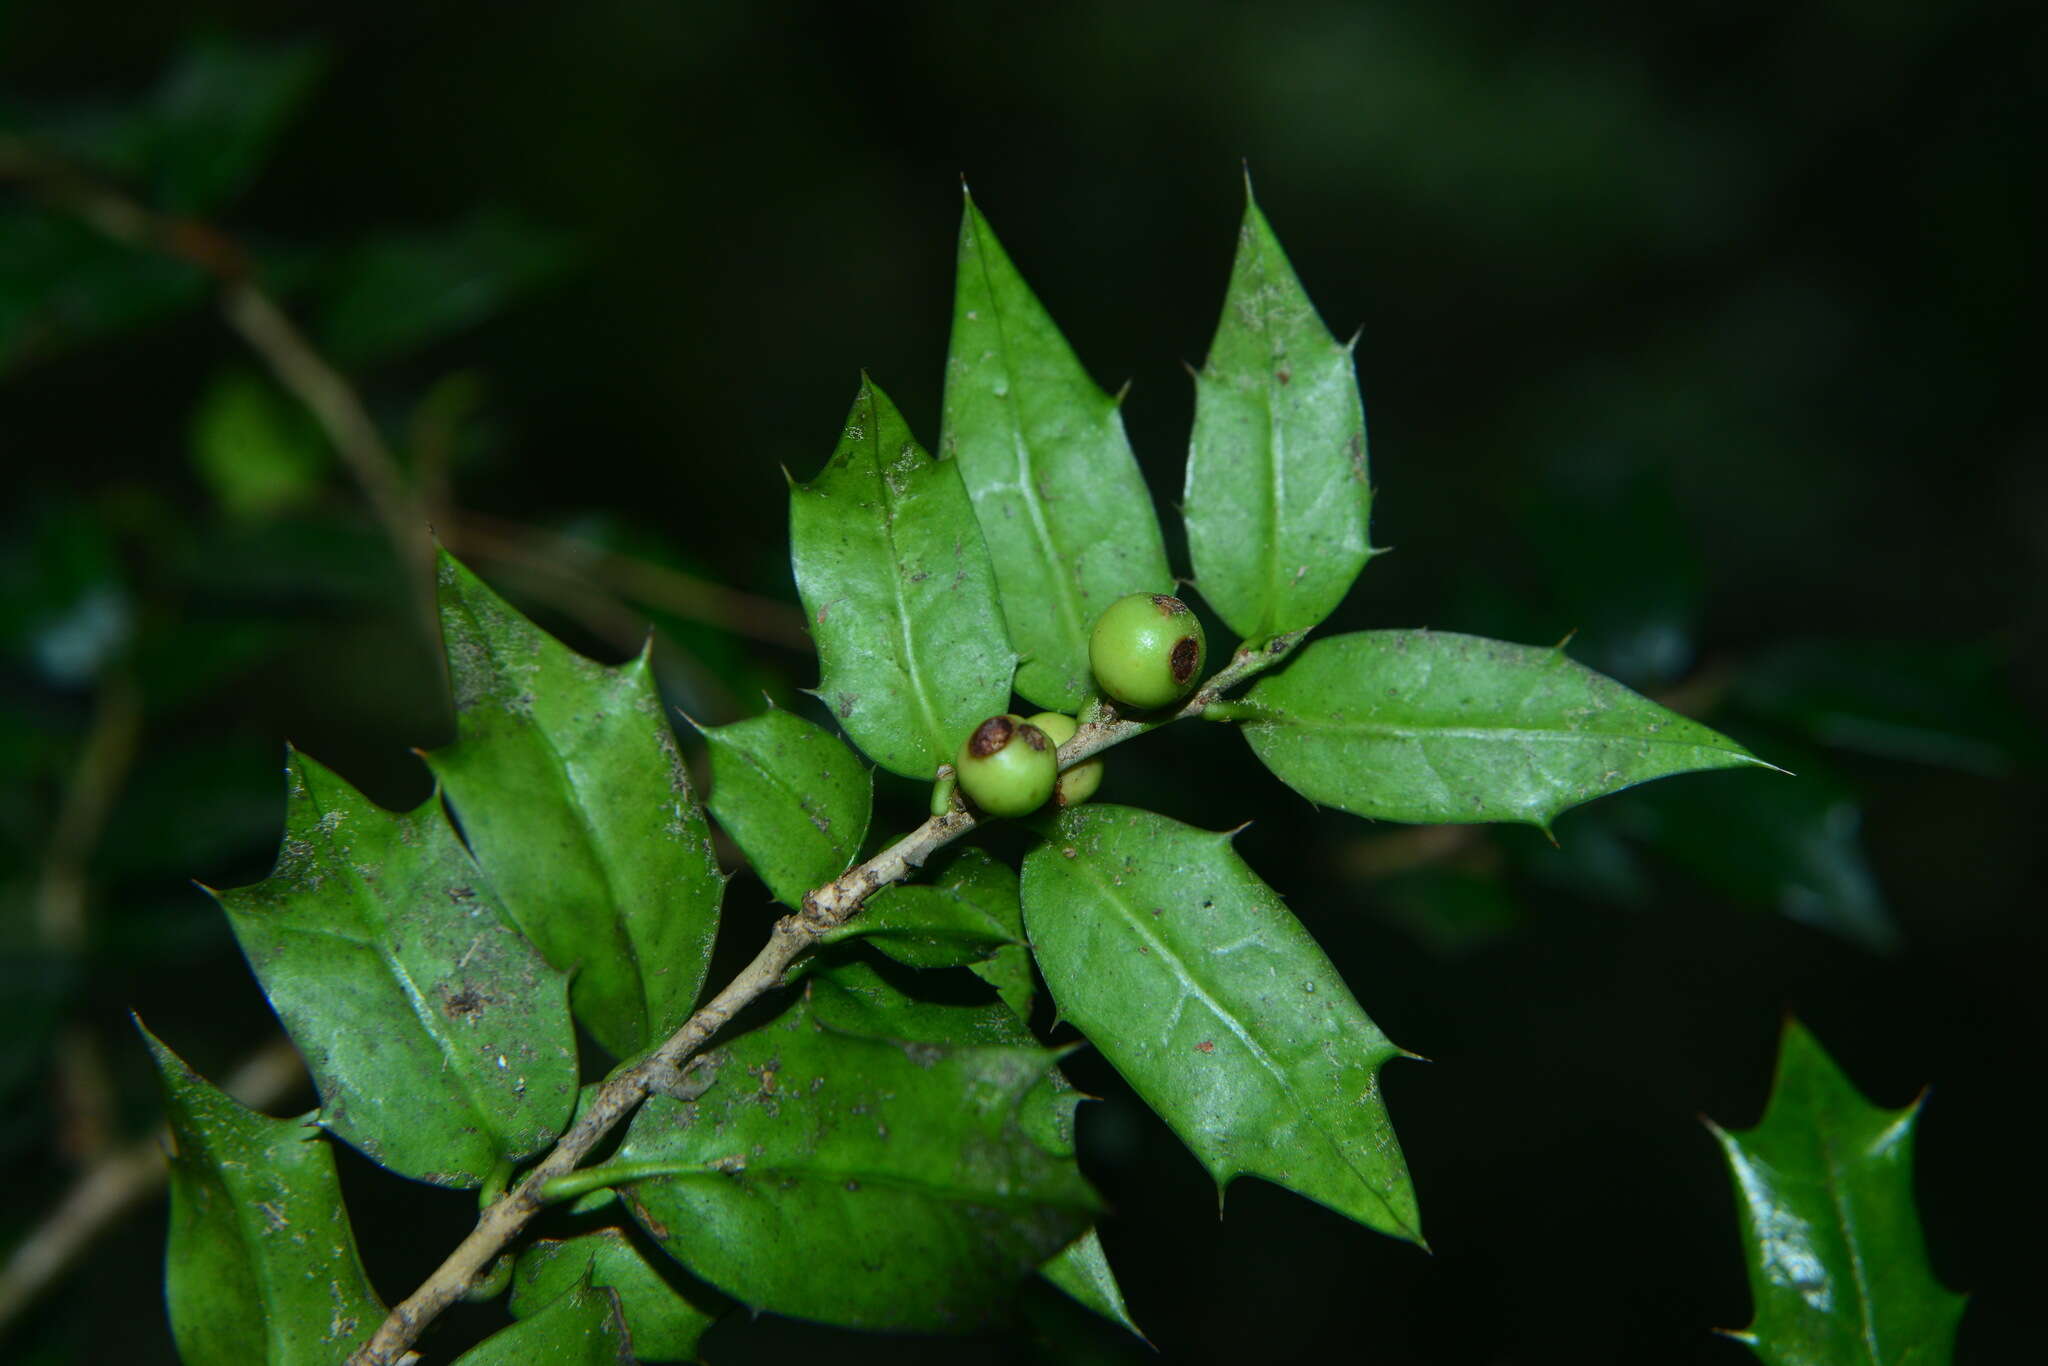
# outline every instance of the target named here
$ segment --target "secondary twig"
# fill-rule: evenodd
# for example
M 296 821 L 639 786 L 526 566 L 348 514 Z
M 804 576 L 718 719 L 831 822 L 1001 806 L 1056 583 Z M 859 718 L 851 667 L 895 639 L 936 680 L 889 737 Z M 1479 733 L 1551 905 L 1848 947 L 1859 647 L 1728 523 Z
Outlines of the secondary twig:
M 413 1294 L 392 1309 L 371 1339 L 348 1359 L 348 1366 L 391 1366 L 435 1317 L 458 1300 L 543 1206 L 542 1188 L 569 1173 L 602 1138 L 636 1108 L 657 1082 L 679 1077 L 682 1066 L 740 1010 L 779 984 L 788 968 L 824 935 L 849 921 L 875 891 L 906 878 L 938 850 L 977 827 L 979 818 L 956 803 L 871 859 L 803 897 L 801 910 L 778 921 L 767 943 L 748 966 L 655 1051 L 614 1073 L 600 1088 L 584 1116 L 507 1195 L 484 1211 L 473 1230 Z M 1299 639 L 1299 633 L 1244 647 L 1177 711 L 1127 716 L 1105 702 L 1059 753 L 1062 770 L 1128 738 L 1168 723 L 1198 716 L 1232 687 L 1283 659 Z
M 16 1246 L 0 1270 L 0 1328 L 1 1332 L 64 1273 L 102 1231 L 162 1187 L 168 1172 L 163 1150 L 168 1134 L 161 1129 L 149 1138 L 101 1156 L 82 1171 L 54 1210 Z M 305 1074 L 299 1055 L 288 1040 L 279 1036 L 235 1067 L 222 1088 L 243 1103 L 259 1110 L 276 1104 L 304 1082 Z

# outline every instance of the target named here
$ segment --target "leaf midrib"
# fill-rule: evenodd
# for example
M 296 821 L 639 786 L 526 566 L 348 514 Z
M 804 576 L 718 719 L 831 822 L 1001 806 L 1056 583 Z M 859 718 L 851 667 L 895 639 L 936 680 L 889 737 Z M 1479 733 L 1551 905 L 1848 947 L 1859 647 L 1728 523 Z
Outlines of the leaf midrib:
M 945 760 L 945 734 L 931 705 L 915 649 L 909 610 L 903 591 L 903 564 L 894 530 L 899 508 L 882 463 L 880 403 L 870 397 L 869 435 L 864 438 L 869 473 L 878 491 L 877 505 L 881 511 L 881 531 L 887 558 L 885 569 L 895 607 L 897 634 L 896 646 L 914 698 L 925 725 L 927 756 L 935 766 Z
M 1104 882 L 1089 862 L 1080 861 L 1069 870 L 1084 875 L 1119 912 L 1140 937 L 1146 939 L 1162 962 L 1169 964 L 1217 1019 L 1222 1020 L 1324 1140 L 1366 1194 L 1395 1226 L 1414 1233 L 1378 1192 L 1369 1175 L 1358 1168 L 1342 1140 L 1330 1130 L 1315 1109 L 1303 1102 L 1290 1076 L 1264 1048 L 1195 978 L 1177 952 L 1154 932 L 1133 906 L 1118 895 L 1111 884 Z

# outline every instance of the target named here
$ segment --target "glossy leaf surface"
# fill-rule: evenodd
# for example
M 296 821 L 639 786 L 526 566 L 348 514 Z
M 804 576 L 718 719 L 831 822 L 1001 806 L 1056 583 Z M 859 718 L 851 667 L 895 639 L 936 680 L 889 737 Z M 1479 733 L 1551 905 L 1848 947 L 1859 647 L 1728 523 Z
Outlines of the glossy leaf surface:
M 1312 627 L 1335 609 L 1370 556 L 1368 522 L 1371 500 L 1364 419 L 1350 347 L 1335 340 L 1321 322 L 1247 185 L 1246 207 L 1222 315 L 1204 367 L 1196 375 L 1196 413 L 1182 504 L 1196 586 L 1210 606 L 1243 638 L 1253 639 Z
M 570 998 L 580 1021 L 615 1056 L 626 1056 L 664 1037 L 686 1017 L 703 983 L 724 887 L 704 821 L 645 655 L 614 669 L 576 654 L 530 623 L 445 552 L 438 565 L 443 632 L 457 712 L 458 740 L 427 756 L 475 854 L 512 918 L 554 967 L 573 974 Z
M 1950 1357 L 1966 1298 L 1942 1288 L 1929 1265 L 1913 1196 L 1913 1143 L 1920 1102 L 1893 1112 L 1866 1102 L 1802 1025 L 1787 1021 L 1771 1100 L 1759 1125 L 1742 1131 L 1713 1128 L 1733 1175 L 1756 1314 L 1751 1327 L 1740 1335 L 1769 1366 L 1943 1366 Z
M 614 1291 L 589 1284 L 578 1284 L 527 1318 L 495 1334 L 457 1360 L 455 1366 L 585 1366 L 632 1366 L 636 1356 Z
M 1420 1242 L 1415 1197 L 1379 1087 L 1378 1070 L 1400 1052 L 1367 1016 L 1309 933 L 1230 847 L 1228 835 L 1194 829 L 1154 813 L 1118 806 L 1085 806 L 1062 813 L 1054 837 L 1027 856 L 1022 874 L 1026 924 L 1036 959 L 1063 1017 L 1076 1024 L 1224 1187 L 1241 1173 L 1262 1176 L 1392 1236 Z
M 772 710 L 740 722 L 701 730 L 710 750 L 712 770 L 711 812 L 744 853 L 757 875 L 780 902 L 798 908 L 805 893 L 835 878 L 855 861 L 868 826 L 872 801 L 872 775 L 853 752 L 831 734 L 787 711 Z
M 186 1366 L 330 1366 L 373 1332 L 386 1313 L 364 1274 L 344 1207 L 328 1141 L 311 1118 L 281 1121 L 250 1111 L 199 1077 L 167 1047 L 144 1031 L 161 1079 L 172 1140 L 170 1155 L 171 1214 L 166 1263 L 166 1291 L 173 1333 Z
M 697 1360 L 698 1343 L 716 1317 L 684 1297 L 640 1253 L 622 1229 L 608 1228 L 567 1240 L 539 1239 L 518 1257 L 508 1307 L 517 1319 L 532 1317 L 583 1284 L 614 1290 L 630 1335 L 634 1358 L 654 1362 Z
M 980 721 L 1007 709 L 1015 660 L 1006 635 L 989 556 L 956 461 L 935 461 L 917 445 L 899 411 L 879 389 L 864 379 L 833 457 L 814 482 L 791 487 L 791 533 L 794 574 L 821 660 L 819 694 L 862 750 L 881 765 L 908 778 L 928 780 Z
M 814 1012 L 827 1027 L 868 1036 L 943 1046 L 998 1043 L 1027 1045 L 1036 1042 L 1020 1014 L 1001 1002 L 982 1006 L 948 1005 L 916 1000 L 895 989 L 868 965 L 850 961 L 815 975 L 809 988 Z M 1095 1229 L 1091 1228 L 1044 1264 L 1040 1274 L 1084 1306 L 1139 1335 Z M 1060 1158 L 1075 1154 L 1073 1118 L 1080 1096 L 1056 1067 L 1031 1092 L 1023 1108 L 1025 1127 L 1039 1145 Z M 1020 947 L 1026 976 L 1030 963 Z
M 321 1123 L 378 1163 L 413 1178 L 451 1186 L 477 1186 L 500 1161 L 524 1159 L 548 1145 L 566 1124 L 576 1094 L 576 1059 L 564 979 L 506 919 L 494 894 L 449 825 L 436 798 L 407 814 L 382 811 L 317 762 L 290 755 L 285 834 L 276 869 L 263 883 L 217 894 L 253 971 L 306 1062 L 322 1099 Z
M 1011 639 L 1022 657 L 1015 690 L 1040 706 L 1072 713 L 1093 691 L 1087 651 L 1088 636 L 1101 610 L 1129 592 L 1170 593 L 1173 584 L 1152 502 L 1127 440 L 1116 400 L 1094 384 L 971 200 L 963 208 L 953 324 L 948 356 L 940 454 L 959 465 L 993 559 Z
M 1647 780 L 1681 772 L 1764 764 L 1739 745 L 1573 662 L 1560 649 L 1528 647 L 1447 632 L 1390 630 L 1343 635 L 1312 642 L 1280 673 L 1260 680 L 1247 695 L 1245 735 L 1260 759 L 1283 781 L 1310 800 L 1371 818 L 1423 823 L 1512 821 L 1544 826 L 1572 806 Z
M 705 1057 L 716 1081 L 694 1101 L 655 1096 L 636 1116 L 617 1161 L 662 1172 L 622 1189 L 623 1199 L 642 1225 L 690 1270 L 754 1307 L 842 1325 L 920 1331 L 967 1331 L 985 1322 L 1030 1271 L 1083 1232 L 1096 1202 L 1070 1157 L 1047 1152 L 1026 1129 L 1022 1102 L 1042 1082 L 1055 1054 L 1033 1046 L 944 1047 L 857 1036 L 825 1027 L 808 1004 L 803 1003 Z
M 1024 941 L 1017 872 L 981 850 L 970 848 L 959 853 L 938 870 L 930 883 L 896 884 L 870 897 L 859 916 L 827 938 L 831 940 L 862 937 L 889 956 L 916 968 L 935 968 L 978 963 L 1004 945 L 1021 945 Z

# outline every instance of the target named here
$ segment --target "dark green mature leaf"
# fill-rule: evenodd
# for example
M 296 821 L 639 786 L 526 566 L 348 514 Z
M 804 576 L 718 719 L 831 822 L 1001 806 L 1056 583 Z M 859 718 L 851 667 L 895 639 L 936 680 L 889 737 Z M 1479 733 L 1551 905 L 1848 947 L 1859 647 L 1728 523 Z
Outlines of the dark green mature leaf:
M 531 1316 L 497 1333 L 458 1359 L 454 1366 L 535 1366 L 536 1362 L 556 1366 L 633 1366 L 635 1355 L 617 1294 L 612 1290 L 586 1283 L 577 1285 Z
M 234 198 L 261 170 L 281 134 L 315 89 L 327 60 L 317 44 L 261 45 L 225 37 L 205 37 L 188 43 L 150 96 L 126 109 L 81 114 L 40 131 L 64 152 L 140 186 L 151 207 L 182 215 L 213 212 Z
M 809 987 L 812 1009 L 822 1024 L 845 1032 L 932 1045 L 1031 1044 L 1036 1041 L 1019 1013 L 1000 1003 L 981 1006 L 946 1005 L 916 1000 L 893 988 L 868 965 L 851 961 L 814 974 Z M 1044 1277 L 1086 1307 L 1142 1337 L 1129 1313 L 1096 1231 L 1091 1228 L 1039 1268 Z M 1026 1129 L 1040 1146 L 1060 1158 L 1074 1155 L 1073 1116 L 1081 1097 L 1055 1066 L 1028 1096 L 1023 1110 Z M 1030 970 L 1028 956 L 1019 948 L 1027 978 Z
M 1731 774 L 1654 788 L 1624 804 L 1617 814 L 1618 827 L 1673 858 L 1701 881 L 1749 903 L 1774 909 L 1789 919 L 1840 936 L 1878 953 L 1898 948 L 1899 932 L 1861 843 L 1861 808 L 1849 787 L 1821 775 L 1815 764 L 1799 761 L 1795 780 L 1750 784 Z
M 818 691 L 854 741 L 882 766 L 912 779 L 930 779 L 978 722 L 1007 708 L 1015 659 L 1006 636 L 989 557 L 956 462 L 934 461 L 915 443 L 904 420 L 885 394 L 864 377 L 839 445 L 818 478 L 791 491 L 792 560 L 799 592 L 811 621 L 823 675 Z
M 1350 346 L 1337 342 L 1318 318 L 1247 185 L 1246 208 L 1222 316 L 1203 369 L 1196 374 L 1196 415 L 1182 504 L 1196 586 L 1210 605 L 1243 639 L 1259 638 L 1313 627 L 1337 607 L 1371 554 L 1367 530 L 1371 499 L 1364 419 Z
M 1756 1315 L 1750 1329 L 1738 1334 L 1770 1366 L 1941 1366 L 1949 1361 L 1966 1298 L 1940 1286 L 1929 1263 L 1913 1198 L 1913 1140 L 1921 1102 L 1893 1112 L 1868 1105 L 1802 1025 L 1787 1020 L 1771 1101 L 1757 1127 L 1733 1132 L 1710 1125 L 1732 1170 Z
M 1009 1297 L 1018 1281 L 1085 1229 L 1096 1202 L 1070 1157 L 1051 1154 L 1026 1130 L 1023 1101 L 1041 1083 L 1056 1053 L 1031 1046 L 946 1047 L 861 1037 L 825 1027 L 805 1002 L 705 1057 L 717 1081 L 695 1101 L 656 1096 L 637 1114 L 618 1159 L 653 1173 L 622 1192 L 640 1224 L 691 1270 L 754 1307 L 843 1325 L 921 1331 L 967 1331 L 986 1321 Z
M 525 1319 L 538 1313 L 583 1284 L 615 1290 L 636 1359 L 656 1362 L 697 1360 L 698 1343 L 717 1317 L 683 1297 L 656 1268 L 648 1263 L 621 1229 L 606 1228 L 570 1240 L 538 1240 L 518 1257 L 508 1307 L 515 1317 Z
M 1734 701 L 1753 712 L 1790 727 L 1817 743 L 1889 758 L 1944 766 L 1993 777 L 2003 776 L 2044 751 L 2044 735 L 2039 721 L 2016 702 L 2003 677 L 2003 651 L 1987 642 L 1808 640 L 1772 647 L 1742 667 L 1734 689 Z
M 916 968 L 938 968 L 978 963 L 1004 945 L 1023 945 L 1024 937 L 1016 871 L 981 850 L 971 848 L 961 851 L 938 871 L 929 884 L 896 884 L 872 896 L 856 919 L 826 937 L 828 942 L 857 937 L 865 938 L 884 954 Z
M 305 1057 L 322 1100 L 321 1123 L 383 1166 L 420 1180 L 460 1187 L 478 1186 L 500 1161 L 526 1158 L 549 1144 L 567 1124 L 577 1087 L 575 1051 L 564 980 L 511 924 L 434 798 L 408 814 L 382 811 L 327 769 L 296 753 L 289 756 L 285 835 L 275 870 L 266 881 L 216 895 L 278 1016 Z
M 1026 925 L 1037 960 L 1063 1017 L 1074 1023 L 1188 1145 L 1223 1188 L 1240 1173 L 1262 1176 L 1392 1236 L 1421 1242 L 1414 1194 L 1379 1087 L 1378 1070 L 1401 1053 L 1363 1012 L 1328 959 L 1282 902 L 1231 850 L 1229 835 L 1202 831 L 1135 808 L 1090 805 L 1062 812 L 1055 836 L 1028 855 L 1022 872 Z
M 773 895 L 788 907 L 798 908 L 805 893 L 831 880 L 853 864 L 869 825 L 872 803 L 872 773 L 832 734 L 784 710 L 771 711 L 728 726 L 699 729 L 710 747 L 712 770 L 711 812 L 737 844 Z
M 1125 594 L 1170 592 L 1172 580 L 1151 499 L 1124 432 L 1117 400 L 1095 386 L 970 199 L 964 206 L 939 452 L 944 459 L 957 460 L 992 555 L 1011 640 L 1023 656 L 1015 684 L 1018 693 L 1041 706 L 1071 713 L 1094 691 L 1088 655 L 1088 637 L 1101 610 Z
M 571 262 L 572 246 L 565 237 L 501 212 L 484 212 L 434 231 L 371 239 L 347 253 L 328 282 L 317 330 L 331 353 L 345 365 L 364 366 L 393 360 L 492 317 L 559 275 Z
M 1371 818 L 1421 823 L 1522 822 L 1543 827 L 1569 807 L 1650 779 L 1687 771 L 1765 764 L 1739 745 L 1573 662 L 1558 648 L 1527 647 L 1453 633 L 1389 630 L 1336 636 L 1309 644 L 1282 672 L 1256 683 L 1243 710 L 1246 737 L 1259 757 L 1281 779 L 1310 800 Z
M 143 1033 L 162 1081 L 172 1141 L 170 1155 L 171 1216 L 166 1261 L 166 1290 L 172 1330 L 186 1366 L 330 1366 L 373 1332 L 386 1314 L 361 1265 L 343 1202 L 328 1141 L 311 1118 L 280 1121 L 251 1111 L 206 1082 L 145 1029 Z
M 661 1039 L 687 1018 L 707 971 L 723 886 L 705 821 L 663 710 L 647 653 L 615 669 L 577 655 L 526 620 L 444 551 L 438 564 L 442 623 L 457 711 L 458 741 L 427 755 L 470 844 L 510 915 L 553 966 L 574 973 L 570 996 L 577 1016 L 605 1048 L 623 1057 Z

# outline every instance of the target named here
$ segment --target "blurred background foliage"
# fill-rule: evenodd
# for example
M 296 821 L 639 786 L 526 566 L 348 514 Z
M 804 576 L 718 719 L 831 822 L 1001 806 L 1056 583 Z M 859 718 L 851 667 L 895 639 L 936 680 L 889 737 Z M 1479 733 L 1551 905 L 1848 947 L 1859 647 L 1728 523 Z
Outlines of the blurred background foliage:
M 1781 1013 L 1795 1009 L 1878 1104 L 1936 1087 L 1921 1136 L 1921 1191 L 1937 1269 L 1973 1292 L 1961 1359 L 2003 1361 L 2032 1336 L 2030 1231 L 2048 1213 L 2021 1104 L 2038 1051 L 2047 470 L 2032 333 L 2039 318 L 2045 27 L 2034 7 L 1991 3 L 1622 6 L 1132 3 L 1035 7 L 593 4 L 15 4 L 0 13 L 0 971 L 0 1249 L 28 1245 L 77 1180 L 145 1154 L 156 1104 L 128 1010 L 219 1079 L 274 1029 L 219 914 L 186 879 L 231 886 L 267 872 L 279 829 L 281 746 L 298 743 L 391 806 L 429 795 L 411 748 L 445 742 L 451 724 L 401 527 L 414 516 L 572 644 L 617 659 L 652 625 L 671 699 L 715 723 L 815 682 L 787 569 L 783 475 L 819 467 L 864 366 L 935 439 L 961 173 L 1099 381 L 1134 384 L 1124 415 L 1162 508 L 1177 492 L 1191 406 L 1186 375 L 1213 328 L 1239 208 L 1240 159 L 1332 329 L 1355 327 L 1379 490 L 1376 561 L 1333 628 L 1420 624 L 1548 643 L 1723 728 L 1800 776 L 1707 775 L 1631 791 L 1562 819 L 1556 848 L 1528 830 L 1372 827 L 1287 795 L 1219 727 L 1118 753 L 1105 795 L 1215 827 L 1256 819 L 1238 847 L 1291 898 L 1389 1034 L 1436 1061 L 1388 1076 L 1436 1254 L 1423 1257 L 1255 1182 L 1233 1189 L 1223 1222 L 1193 1159 L 1085 1054 L 1084 1162 L 1118 1213 L 1103 1231 L 1137 1317 L 1170 1360 L 1298 1359 L 1340 1343 L 1385 1362 L 1743 1361 L 1711 1328 L 1747 1321 L 1732 1201 L 1699 1113 L 1745 1125 L 1760 1111 Z M 143 1199 L 30 1307 L 5 1301 L 4 1356 L 25 1363 L 172 1360 L 158 1302 L 163 1213 Z M 467 1226 L 468 1196 L 403 1186 L 354 1161 L 343 1172 L 372 1275 L 387 1298 L 408 1290 Z M 768 1319 L 717 1330 L 709 1360 L 956 1361 L 961 1345 L 847 1336 Z M 1150 1354 L 1047 1300 L 988 1359 L 1142 1361 Z M 766 895 L 744 879 L 729 894 L 728 949 L 746 954 L 770 918 Z M 273 1068 L 272 1112 L 310 1103 Z M 457 1313 L 437 1350 L 480 1330 Z

